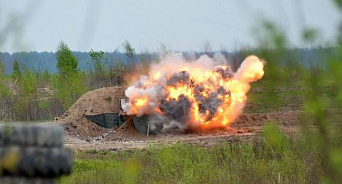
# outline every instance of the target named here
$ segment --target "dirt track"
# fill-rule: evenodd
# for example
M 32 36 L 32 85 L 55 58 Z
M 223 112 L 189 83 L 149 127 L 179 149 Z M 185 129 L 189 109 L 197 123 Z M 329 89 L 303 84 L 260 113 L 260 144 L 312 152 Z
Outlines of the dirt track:
M 144 140 L 133 140 L 111 141 L 95 141 L 91 142 L 81 141 L 82 140 L 77 141 L 67 140 L 65 144 L 68 147 L 78 151 L 89 150 L 100 150 L 115 151 L 137 149 L 143 149 L 149 146 L 167 145 L 172 144 L 179 142 L 184 143 L 191 144 L 195 145 L 208 146 L 215 144 L 219 142 L 232 142 L 240 140 L 248 141 L 253 139 L 255 137 L 259 135 L 255 133 L 243 133 L 241 134 L 233 134 L 211 135 L 205 135 L 201 136 L 197 135 L 165 136 L 156 135 L 148 137 Z

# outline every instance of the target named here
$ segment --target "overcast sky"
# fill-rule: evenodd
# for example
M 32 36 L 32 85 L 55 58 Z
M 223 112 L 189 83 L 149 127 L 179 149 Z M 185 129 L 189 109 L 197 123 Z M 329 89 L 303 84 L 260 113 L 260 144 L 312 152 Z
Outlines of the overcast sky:
M 171 0 L 167 1 L 159 0 L 125 0 L 121 1 L 107 0 L 0 0 L 0 51 L 4 52 L 31 51 L 55 51 L 58 44 L 62 39 L 72 50 L 83 51 L 88 51 L 91 49 L 113 52 L 127 39 L 137 51 L 158 51 L 162 42 L 169 50 L 188 51 L 197 51 L 202 49 L 205 43 L 209 42 L 214 50 L 226 49 L 231 50 L 237 49 L 247 45 L 252 46 L 257 44 L 253 27 L 259 27 L 262 19 L 267 19 L 276 22 L 286 33 L 292 44 L 299 47 L 303 46 L 300 37 L 300 31 L 305 27 L 318 28 L 322 39 L 333 42 L 341 15 L 330 0 L 218 0 L 214 1 L 194 0 Z

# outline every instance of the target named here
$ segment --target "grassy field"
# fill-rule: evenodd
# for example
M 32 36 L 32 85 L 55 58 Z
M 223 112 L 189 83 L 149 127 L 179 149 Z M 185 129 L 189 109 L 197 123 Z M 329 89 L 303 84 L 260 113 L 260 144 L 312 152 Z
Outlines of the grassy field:
M 262 135 L 251 142 L 236 141 L 231 143 L 225 142 L 218 142 L 215 146 L 206 147 L 177 143 L 171 146 L 161 145 L 152 145 L 146 149 L 115 152 L 105 152 L 91 151 L 74 153 L 75 159 L 73 173 L 69 176 L 61 178 L 60 183 L 322 183 L 336 183 L 339 179 L 342 163 L 340 147 L 341 147 L 339 132 L 340 128 L 335 125 L 333 129 L 336 134 L 321 133 L 321 125 L 314 130 L 306 129 L 303 121 L 303 132 L 283 135 L 276 123 L 269 122 L 264 126 Z M 250 92 L 248 103 L 255 107 L 246 110 L 250 113 L 255 113 L 288 110 L 305 110 L 306 100 L 313 92 L 309 85 L 300 83 L 289 88 L 284 85 L 279 85 L 274 87 L 259 83 L 251 87 L 256 90 Z M 329 98 L 330 89 L 322 87 L 323 98 Z M 321 123 L 313 115 L 308 121 Z M 288 104 L 295 104 L 295 107 Z
M 257 139 L 251 143 L 238 142 L 230 143 L 220 143 L 211 147 L 201 147 L 178 143 L 171 146 L 158 145 L 142 150 L 125 151 L 116 153 L 91 151 L 85 152 L 75 152 L 75 159 L 73 175 L 61 178 L 61 183 L 317 183 L 323 179 L 323 175 L 321 158 L 321 150 L 307 147 L 303 147 L 301 135 L 293 135 L 289 138 L 278 136 L 267 139 L 267 135 L 265 138 Z

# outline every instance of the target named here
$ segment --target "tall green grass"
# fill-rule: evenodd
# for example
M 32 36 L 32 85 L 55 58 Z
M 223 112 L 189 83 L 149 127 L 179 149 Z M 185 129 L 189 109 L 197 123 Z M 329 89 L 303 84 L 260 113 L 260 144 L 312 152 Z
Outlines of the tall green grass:
M 324 175 L 323 176 L 321 157 L 322 151 L 316 147 L 302 146 L 307 144 L 303 144 L 303 134 L 297 134 L 289 136 L 285 136 L 277 133 L 278 129 L 273 123 L 265 127 L 265 132 L 263 136 L 255 139 L 252 143 L 240 142 L 241 141 L 231 143 L 221 142 L 216 145 L 208 147 L 203 147 L 177 143 L 171 146 L 157 145 L 149 147 L 143 150 L 124 151 L 115 153 L 91 151 L 85 152 L 76 152 L 73 173 L 69 176 L 61 178 L 61 183 L 318 183 L 323 181 Z

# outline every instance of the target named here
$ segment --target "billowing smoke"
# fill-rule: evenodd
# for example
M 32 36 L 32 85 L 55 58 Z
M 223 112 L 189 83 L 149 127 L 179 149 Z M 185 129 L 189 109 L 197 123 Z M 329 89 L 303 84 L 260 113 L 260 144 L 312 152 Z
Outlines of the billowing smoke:
M 212 59 L 205 55 L 201 56 L 198 60 L 190 61 L 186 61 L 182 54 L 170 54 L 159 63 L 152 66 L 150 70 L 149 76 L 142 75 L 136 82 L 125 91 L 125 94 L 129 100 L 122 107 L 127 114 L 136 116 L 149 115 L 149 122 L 151 130 L 157 132 L 166 132 L 176 130 L 184 130 L 190 128 L 208 128 L 228 125 L 236 119 L 241 113 L 247 98 L 246 95 L 250 88 L 249 83 L 260 79 L 263 75 L 264 62 L 255 56 L 250 56 L 245 59 L 238 70 L 234 74 L 231 70 L 222 54 L 216 54 Z

